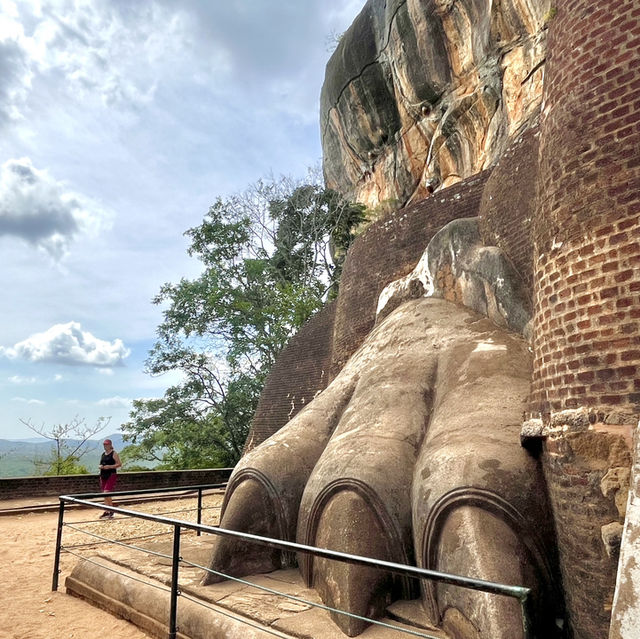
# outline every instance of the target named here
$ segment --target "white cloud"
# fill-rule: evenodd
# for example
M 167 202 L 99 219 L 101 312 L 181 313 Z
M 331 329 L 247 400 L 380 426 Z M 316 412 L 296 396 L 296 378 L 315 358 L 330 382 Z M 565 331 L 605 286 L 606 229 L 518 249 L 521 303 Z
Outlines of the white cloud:
M 151 41 L 153 31 L 141 32 L 134 19 L 126 28 L 114 3 L 95 3 L 82 1 L 73 3 L 55 1 L 48 3 L 39 23 L 27 46 L 40 74 L 61 80 L 66 90 L 78 92 L 84 96 L 99 96 L 106 107 L 118 106 L 131 107 L 150 102 L 155 91 L 155 80 L 137 71 L 148 57 L 153 57 L 153 50 L 161 38 Z M 155 26 L 159 26 L 154 16 L 153 5 L 147 5 L 144 9 L 130 12 L 131 17 L 138 14 L 141 21 L 148 20 Z
M 37 379 L 36 377 L 24 377 L 19 375 L 15 375 L 8 378 L 8 381 L 14 384 L 19 385 L 23 385 L 32 384 L 36 383 Z
M 21 106 L 27 97 L 31 80 L 27 54 L 15 40 L 3 38 L 3 22 L 0 18 L 0 58 L 0 127 L 21 119 Z
M 100 399 L 95 403 L 99 406 L 108 407 L 127 408 L 131 407 L 132 399 L 120 397 L 121 396 L 115 396 L 113 397 Z
M 97 205 L 86 198 L 68 189 L 64 183 L 56 180 L 46 171 L 36 169 L 28 158 L 6 160 L 0 167 L 0 236 L 7 235 L 18 237 L 32 245 L 44 250 L 55 259 L 61 258 L 73 238 L 81 232 L 96 234 L 106 220 L 106 215 Z
M 83 331 L 81 325 L 75 321 L 64 324 L 58 324 L 53 326 L 45 332 L 35 334 L 9 348 L 0 347 L 0 353 L 11 359 L 22 359 L 33 362 L 50 362 L 74 365 L 90 365 L 100 367 L 109 367 L 122 364 L 125 358 L 130 354 L 130 350 L 124 346 L 122 340 L 116 339 L 110 342 L 97 338 L 87 331 Z
M 0 7 L 0 117 L 16 119 L 25 107 L 29 92 L 38 81 L 55 83 L 56 95 L 66 92 L 84 98 L 98 98 L 105 106 L 129 108 L 152 101 L 157 84 L 157 78 L 144 72 L 145 67 L 160 57 L 166 49 L 174 46 L 181 28 L 180 21 L 154 3 L 126 6 L 113 2 L 106 3 L 83 0 L 50 0 L 42 2 L 18 3 L 4 0 Z M 30 25 L 26 32 L 24 24 Z
M 318 98 L 326 59 L 325 38 L 330 31 L 342 32 L 349 23 L 348 8 L 366 0 L 251 0 L 224 2 L 205 0 L 148 0 L 0 0 L 0 165 L 10 159 L 22 166 L 22 175 L 4 166 L 5 192 L 0 198 L 5 217 L 0 223 L 0 288 L 3 292 L 0 362 L 8 356 L 86 366 L 33 366 L 13 359 L 0 387 L 0 401 L 7 409 L 0 422 L 10 433 L 25 409 L 46 422 L 66 421 L 70 410 L 94 419 L 104 412 L 126 420 L 127 409 L 96 406 L 99 397 L 157 397 L 182 378 L 177 371 L 157 378 L 142 374 L 144 352 L 152 346 L 162 309 L 149 303 L 163 282 L 198 276 L 201 265 L 187 257 L 184 229 L 198 225 L 214 198 L 235 192 L 269 172 L 297 174 L 319 158 Z M 106 359 L 117 363 L 92 363 L 84 346 L 61 345 L 58 353 L 49 342 L 35 344 L 29 336 L 70 318 L 106 340 Z M 91 237 L 82 211 L 101 220 L 99 208 L 105 208 L 114 224 Z M 30 376 L 39 367 L 37 386 L 19 386 L 6 381 L 10 375 Z M 45 406 L 27 406 L 10 400 L 13 395 L 29 396 L 34 387 Z M 117 335 L 133 350 L 124 369 L 116 365 L 124 358 L 112 341 Z M 67 252 L 63 265 L 52 266 L 27 246 L 57 257 Z M 31 225 L 18 212 L 32 211 Z M 70 398 L 82 398 L 78 404 L 65 404 Z M 42 202 L 52 201 L 55 215 Z M 52 379 L 60 371 L 65 381 Z
M 20 403 L 22 403 L 30 405 L 45 405 L 45 402 L 40 400 L 34 399 L 29 399 L 21 397 L 14 397 L 13 396 L 12 401 Z
M 40 81 L 55 86 L 55 96 L 64 93 L 93 101 L 98 100 L 108 107 L 134 111 L 151 103 L 162 86 L 170 83 L 178 76 L 187 76 L 201 85 L 240 85 L 232 78 L 242 78 L 244 87 L 255 86 L 255 96 L 282 93 L 282 108 L 300 107 L 299 115 L 314 117 L 319 87 L 308 81 L 311 69 L 322 68 L 325 61 L 324 40 L 329 33 L 344 30 L 365 0 L 281 1 L 264 0 L 224 3 L 207 0 L 160 0 L 142 3 L 92 0 L 33 0 L 29 2 L 2 1 L 0 5 L 0 43 L 6 43 L 10 51 L 0 53 L 6 64 L 0 77 L 7 87 L 23 97 L 15 100 L 14 108 L 22 108 L 25 95 Z

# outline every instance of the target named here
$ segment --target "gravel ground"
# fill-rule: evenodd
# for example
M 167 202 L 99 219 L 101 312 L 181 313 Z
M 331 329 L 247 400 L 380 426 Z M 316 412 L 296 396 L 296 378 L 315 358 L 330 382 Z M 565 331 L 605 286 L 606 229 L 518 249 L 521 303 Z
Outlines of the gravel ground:
M 81 511 L 88 515 L 83 519 L 74 523 L 72 528 L 65 528 L 63 539 L 63 545 L 67 547 L 78 544 L 87 544 L 93 541 L 92 537 L 79 530 L 117 540 L 151 537 L 158 535 L 170 535 L 173 531 L 173 527 L 147 520 L 116 514 L 113 519 L 107 520 L 98 519 L 102 511 L 96 509 L 95 511 L 87 510 Z M 171 501 L 138 503 L 120 506 L 131 511 L 154 514 L 184 521 L 197 522 L 196 499 L 189 498 Z M 214 525 L 218 523 L 222 495 L 217 494 L 203 496 L 202 525 Z M 182 536 L 196 535 L 193 531 L 183 530 Z
M 147 635 L 131 624 L 64 593 L 64 580 L 78 560 L 74 555 L 65 552 L 61 557 L 59 590 L 52 593 L 51 588 L 58 514 L 55 512 L 3 516 L 0 520 L 3 542 L 0 546 L 0 619 L 0 639 L 88 639 L 106 635 L 120 639 L 147 639 Z M 98 519 L 102 511 L 86 509 L 79 510 L 73 509 L 66 512 L 64 520 L 75 528 L 65 527 L 63 534 L 63 546 L 70 547 L 79 544 L 93 544 L 101 540 L 87 536 L 83 531 L 119 540 L 141 537 L 149 538 L 167 531 L 167 526 L 143 520 L 119 516 L 107 521 Z M 150 502 L 122 506 L 129 510 L 160 514 L 188 521 L 196 521 L 195 498 L 172 501 Z M 214 494 L 204 497 L 203 524 L 217 524 L 222 495 Z M 74 548 L 73 552 L 84 552 L 92 547 Z M 185 536 L 196 534 L 189 531 L 182 531 Z

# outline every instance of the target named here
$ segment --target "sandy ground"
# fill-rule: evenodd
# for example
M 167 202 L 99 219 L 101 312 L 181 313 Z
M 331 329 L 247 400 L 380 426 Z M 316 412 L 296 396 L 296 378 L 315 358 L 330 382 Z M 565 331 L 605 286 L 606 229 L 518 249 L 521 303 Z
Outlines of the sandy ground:
M 61 572 L 58 592 L 51 592 L 57 522 L 57 512 L 4 516 L 0 517 L 1 544 L 0 549 L 0 639 L 84 639 L 102 637 L 112 637 L 120 639 L 144 639 L 148 636 L 133 625 L 72 596 L 65 594 L 64 580 L 78 560 L 74 555 L 63 553 L 61 557 Z M 151 522 L 118 517 L 111 521 L 97 520 L 100 510 L 67 510 L 65 521 L 80 528 L 106 537 L 120 539 L 135 536 L 160 533 L 167 528 Z M 157 513 L 193 508 L 196 500 L 186 499 L 177 501 L 145 503 L 125 508 Z M 215 523 L 221 498 L 215 494 L 204 498 L 203 524 Z M 63 546 L 96 541 L 77 530 L 65 527 L 63 534 Z M 180 512 L 170 516 L 183 520 L 195 520 L 194 512 Z M 73 552 L 84 552 L 78 549 Z

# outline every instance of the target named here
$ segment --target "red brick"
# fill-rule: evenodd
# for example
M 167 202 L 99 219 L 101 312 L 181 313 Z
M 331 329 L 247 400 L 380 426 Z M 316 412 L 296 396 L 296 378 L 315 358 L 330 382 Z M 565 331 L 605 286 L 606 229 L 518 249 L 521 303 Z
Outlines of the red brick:
M 614 280 L 617 282 L 622 282 L 627 281 L 634 277 L 634 271 L 630 269 L 621 272 L 619 272 L 615 275 Z
M 605 299 L 613 297 L 615 297 L 618 295 L 619 291 L 618 287 L 611 287 L 609 288 L 603 289 L 600 293 L 600 297 L 601 299 Z

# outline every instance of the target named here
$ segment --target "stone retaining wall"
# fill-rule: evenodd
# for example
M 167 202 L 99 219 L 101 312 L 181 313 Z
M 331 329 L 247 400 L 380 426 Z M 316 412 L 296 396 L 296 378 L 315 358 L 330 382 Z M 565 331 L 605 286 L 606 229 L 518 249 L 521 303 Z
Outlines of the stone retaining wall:
M 69 475 L 65 476 L 48 476 L 0 478 L 0 500 L 60 496 L 58 495 L 94 492 L 99 492 L 98 479 L 97 475 Z M 207 469 L 185 470 L 129 472 L 118 473 L 118 479 L 117 490 L 131 490 L 154 489 L 226 482 L 231 473 L 232 469 Z

